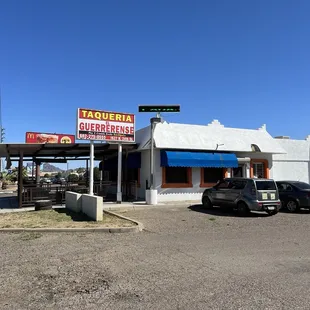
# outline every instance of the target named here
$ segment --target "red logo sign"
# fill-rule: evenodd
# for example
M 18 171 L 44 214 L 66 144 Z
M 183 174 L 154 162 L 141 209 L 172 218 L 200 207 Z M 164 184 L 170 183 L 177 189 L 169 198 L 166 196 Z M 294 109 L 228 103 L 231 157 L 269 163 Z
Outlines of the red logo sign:
M 75 143 L 75 137 L 74 135 L 64 134 L 41 133 L 35 132 L 26 132 L 26 143 L 39 143 L 37 144 L 51 143 L 58 144 L 56 143 L 62 144 L 67 143 L 65 144 Z

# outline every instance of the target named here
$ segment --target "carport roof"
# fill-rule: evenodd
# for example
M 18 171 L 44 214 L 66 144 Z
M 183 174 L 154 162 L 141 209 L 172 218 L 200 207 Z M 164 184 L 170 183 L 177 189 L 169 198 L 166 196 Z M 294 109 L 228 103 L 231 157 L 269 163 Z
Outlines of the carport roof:
M 90 143 L 61 144 L 0 144 L 0 157 L 10 157 L 8 158 L 20 157 L 22 152 L 24 159 L 29 158 L 44 158 L 48 157 L 57 158 L 68 158 L 89 157 L 90 149 Z M 101 158 L 105 155 L 107 156 L 117 152 L 118 144 L 102 143 L 94 143 L 95 158 Z M 123 149 L 128 150 L 133 150 L 137 148 L 137 144 L 122 144 Z

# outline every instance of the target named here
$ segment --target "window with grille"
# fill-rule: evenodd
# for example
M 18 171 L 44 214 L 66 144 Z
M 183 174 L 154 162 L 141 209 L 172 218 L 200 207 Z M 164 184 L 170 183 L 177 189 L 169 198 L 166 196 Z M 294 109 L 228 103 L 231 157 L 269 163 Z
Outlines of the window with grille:
M 265 170 L 264 163 L 253 163 L 253 177 L 256 178 L 263 178 L 267 177 L 265 175 Z

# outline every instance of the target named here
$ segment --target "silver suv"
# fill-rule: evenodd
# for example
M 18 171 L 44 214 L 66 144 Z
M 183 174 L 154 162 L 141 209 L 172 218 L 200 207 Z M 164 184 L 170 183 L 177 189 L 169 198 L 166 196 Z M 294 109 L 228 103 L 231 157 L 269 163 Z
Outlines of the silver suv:
M 225 178 L 213 187 L 205 190 L 202 197 L 202 203 L 205 208 L 211 208 L 214 206 L 229 207 L 237 210 L 240 215 L 244 215 L 250 211 L 264 211 L 271 215 L 276 215 L 281 207 L 281 202 L 279 199 L 279 192 L 275 181 L 270 179 L 233 178 Z

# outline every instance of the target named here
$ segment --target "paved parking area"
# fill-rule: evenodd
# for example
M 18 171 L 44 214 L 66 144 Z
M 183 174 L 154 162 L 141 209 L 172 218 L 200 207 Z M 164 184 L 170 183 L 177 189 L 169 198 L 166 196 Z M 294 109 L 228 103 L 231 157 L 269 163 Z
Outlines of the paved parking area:
M 1 262 L 0 283 L 0 309 L 310 309 L 309 287 L 310 281 L 310 213 L 294 214 L 283 213 L 270 217 L 255 214 L 246 218 L 235 217 L 233 213 L 225 213 L 215 210 L 207 213 L 198 206 L 168 207 L 118 211 L 143 222 L 146 228 L 145 232 L 134 234 L 101 234 L 95 233 L 79 234 L 0 234 L 1 242 L 0 258 Z

